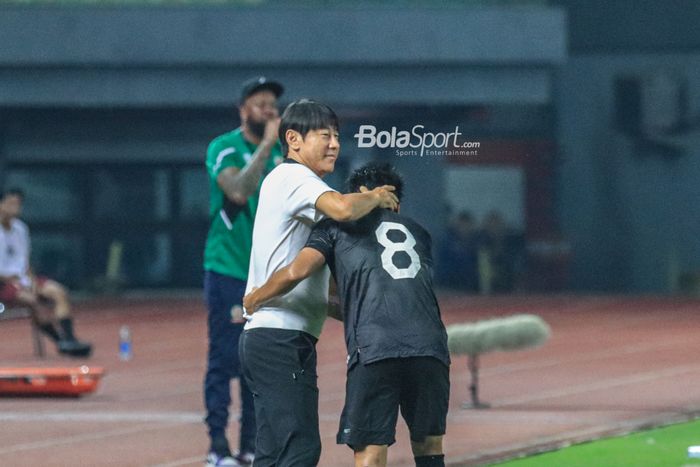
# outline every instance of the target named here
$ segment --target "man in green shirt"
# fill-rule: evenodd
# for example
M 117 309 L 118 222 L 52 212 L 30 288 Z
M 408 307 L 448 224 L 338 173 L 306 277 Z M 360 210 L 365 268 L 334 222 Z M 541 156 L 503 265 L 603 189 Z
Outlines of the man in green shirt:
M 252 464 L 255 447 L 256 426 L 252 395 L 244 379 L 240 377 L 240 367 L 238 355 L 238 341 L 244 325 L 241 306 L 248 274 L 254 220 L 257 208 L 260 184 L 263 178 L 283 159 L 278 138 L 279 119 L 277 100 L 283 92 L 282 84 L 259 77 L 245 82 L 242 87 L 239 105 L 241 127 L 216 138 L 208 146 L 206 165 L 210 183 L 210 225 L 204 255 L 205 280 L 204 284 L 208 313 L 208 329 L 209 335 L 208 364 L 204 385 L 206 418 L 211 444 L 206 466 L 246 466 Z M 225 433 L 229 414 L 231 378 L 239 378 L 241 393 L 241 424 L 239 453 L 232 455 Z

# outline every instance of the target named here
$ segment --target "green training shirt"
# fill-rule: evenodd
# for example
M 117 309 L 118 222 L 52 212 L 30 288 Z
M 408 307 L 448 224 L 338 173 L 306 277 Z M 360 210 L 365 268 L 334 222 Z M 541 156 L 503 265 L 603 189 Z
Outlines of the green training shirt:
M 207 237 L 204 255 L 204 269 L 246 281 L 247 279 L 252 241 L 253 224 L 258 203 L 260 184 L 263 178 L 283 159 L 279 143 L 274 145 L 257 189 L 248 199 L 245 205 L 241 206 L 229 201 L 217 183 L 217 177 L 222 170 L 228 167 L 243 169 L 251 159 L 257 147 L 244 139 L 241 129 L 240 128 L 215 138 L 210 144 L 207 151 L 206 165 L 210 187 L 210 227 Z

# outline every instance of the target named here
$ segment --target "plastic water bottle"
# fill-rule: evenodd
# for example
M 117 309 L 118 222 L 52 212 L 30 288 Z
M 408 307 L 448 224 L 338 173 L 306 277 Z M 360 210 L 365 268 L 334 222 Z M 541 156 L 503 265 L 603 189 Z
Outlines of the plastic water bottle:
M 119 331 L 119 354 L 120 360 L 125 361 L 131 360 L 133 356 L 131 335 L 129 327 L 126 325 L 122 325 Z

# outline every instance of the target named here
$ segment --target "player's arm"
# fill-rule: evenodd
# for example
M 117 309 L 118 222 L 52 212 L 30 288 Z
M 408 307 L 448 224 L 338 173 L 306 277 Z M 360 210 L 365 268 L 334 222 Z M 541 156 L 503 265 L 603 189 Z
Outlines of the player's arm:
M 229 200 L 234 203 L 240 205 L 244 205 L 247 201 L 248 197 L 256 191 L 258 184 L 269 159 L 272 150 L 277 141 L 277 133 L 279 126 L 279 118 L 270 120 L 266 123 L 265 132 L 261 142 L 252 156 L 250 163 L 241 169 L 234 167 L 226 167 L 216 176 L 217 183 Z
M 316 208 L 328 217 L 340 222 L 354 221 L 364 216 L 377 207 L 395 210 L 398 205 L 398 199 L 394 193 L 395 187 L 389 185 L 385 185 L 368 191 L 357 193 L 342 194 L 332 191 L 325 192 L 316 200 Z
M 271 299 L 288 292 L 294 288 L 298 283 L 307 278 L 325 265 L 325 258 L 322 253 L 313 248 L 305 247 L 290 264 L 278 270 L 269 278 L 265 284 L 258 288 L 255 288 L 243 298 L 243 305 L 248 315 L 252 314 L 261 306 Z

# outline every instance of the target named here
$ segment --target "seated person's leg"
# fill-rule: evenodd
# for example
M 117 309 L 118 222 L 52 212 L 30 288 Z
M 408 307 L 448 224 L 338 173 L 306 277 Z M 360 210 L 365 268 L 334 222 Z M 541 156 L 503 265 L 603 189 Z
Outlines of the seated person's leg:
M 52 304 L 55 316 L 58 321 L 62 332 L 62 336 L 58 342 L 59 352 L 73 356 L 89 356 L 91 352 L 92 348 L 91 344 L 78 340 L 74 333 L 74 328 L 67 291 L 62 285 L 55 281 L 46 278 L 38 277 L 36 280 L 36 293 L 39 298 Z
M 42 333 L 56 343 L 60 341 L 60 335 L 54 326 L 50 317 L 44 316 L 37 295 L 29 289 L 22 288 L 20 285 L 12 283 L 0 284 L 0 297 L 5 304 L 9 307 L 24 307 L 29 309 L 30 313 L 30 317 Z
M 70 306 L 66 289 L 62 285 L 55 281 L 41 277 L 36 277 L 36 291 L 37 295 L 40 299 L 52 302 L 54 306 L 54 313 L 57 319 L 61 319 L 70 317 Z

